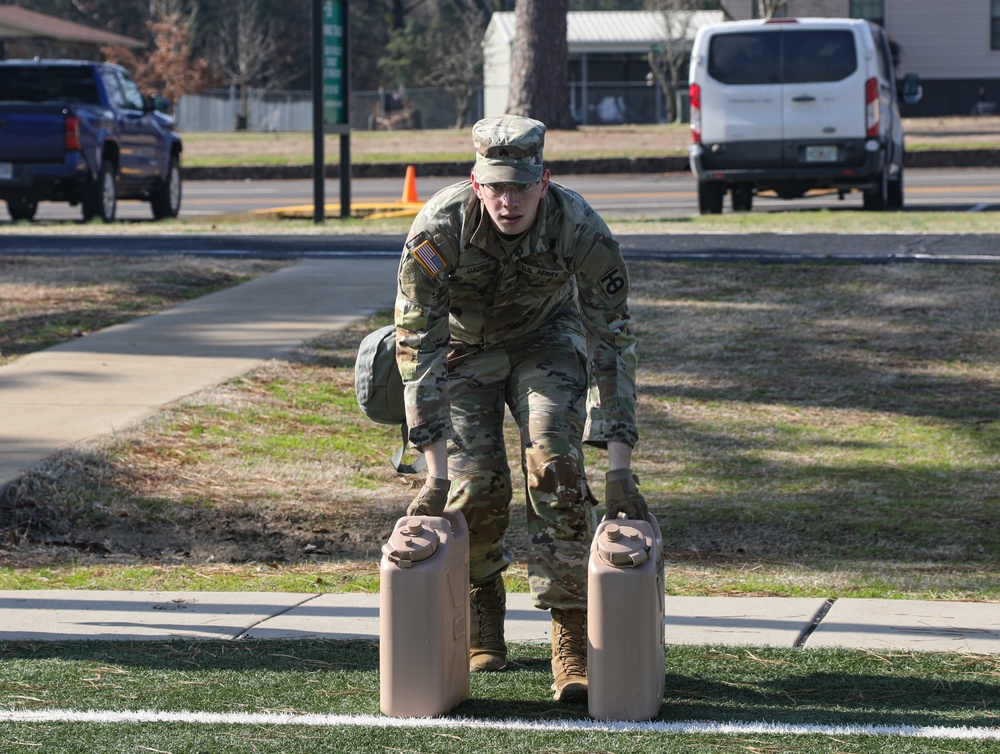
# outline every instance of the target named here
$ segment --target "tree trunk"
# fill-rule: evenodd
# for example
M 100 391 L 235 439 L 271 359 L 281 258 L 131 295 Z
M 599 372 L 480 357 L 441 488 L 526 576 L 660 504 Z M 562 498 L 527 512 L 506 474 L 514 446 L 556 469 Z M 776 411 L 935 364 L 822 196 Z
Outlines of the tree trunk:
M 574 129 L 576 125 L 569 109 L 567 23 L 568 0 L 517 0 L 515 8 L 515 37 L 513 49 L 511 82 L 507 109 L 509 113 L 534 118 L 554 129 Z

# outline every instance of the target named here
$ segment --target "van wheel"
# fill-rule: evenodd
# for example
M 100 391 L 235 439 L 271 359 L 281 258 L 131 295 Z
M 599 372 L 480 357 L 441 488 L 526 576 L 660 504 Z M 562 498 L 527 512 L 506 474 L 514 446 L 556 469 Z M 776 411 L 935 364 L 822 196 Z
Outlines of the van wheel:
M 901 165 L 897 179 L 888 183 L 887 202 L 888 208 L 892 210 L 902 210 L 904 205 L 904 179 L 902 166 Z
M 749 212 L 752 210 L 753 196 L 753 190 L 751 186 L 738 186 L 731 189 L 731 201 L 733 212 Z
M 889 190 L 888 173 L 887 168 L 883 170 L 875 188 L 863 190 L 863 208 L 867 211 L 883 211 L 887 208 L 889 200 Z
M 723 208 L 724 188 L 721 183 L 705 182 L 699 182 L 698 187 L 698 192 L 699 208 L 700 214 L 721 214 Z
M 84 221 L 89 221 L 98 217 L 104 223 L 113 223 L 116 215 L 117 198 L 114 166 L 106 159 L 102 164 L 98 177 L 94 184 L 87 189 L 82 201 L 82 211 Z

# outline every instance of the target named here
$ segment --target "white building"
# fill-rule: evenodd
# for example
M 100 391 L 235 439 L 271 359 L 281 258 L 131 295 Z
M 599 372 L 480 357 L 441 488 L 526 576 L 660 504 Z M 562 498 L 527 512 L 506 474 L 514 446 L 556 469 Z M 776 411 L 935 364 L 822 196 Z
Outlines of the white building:
M 646 79 L 650 71 L 646 55 L 655 47 L 682 37 L 689 46 L 699 26 L 723 21 L 724 15 L 717 11 L 673 14 L 669 30 L 661 12 L 571 12 L 567 14 L 567 35 L 571 92 L 571 108 L 578 123 L 654 122 L 663 119 L 663 103 L 658 88 Z M 484 116 L 492 116 L 504 113 L 507 107 L 515 26 L 514 12 L 496 12 L 492 16 L 484 36 Z
M 782 16 L 860 17 L 873 20 L 883 25 L 900 50 L 900 60 L 896 75 L 900 78 L 909 73 L 919 74 L 923 85 L 924 97 L 919 104 L 903 108 L 906 115 L 969 114 L 981 99 L 994 103 L 1000 101 L 1000 0 L 789 0 L 778 12 Z M 722 0 L 721 5 L 730 20 L 754 18 L 756 0 Z

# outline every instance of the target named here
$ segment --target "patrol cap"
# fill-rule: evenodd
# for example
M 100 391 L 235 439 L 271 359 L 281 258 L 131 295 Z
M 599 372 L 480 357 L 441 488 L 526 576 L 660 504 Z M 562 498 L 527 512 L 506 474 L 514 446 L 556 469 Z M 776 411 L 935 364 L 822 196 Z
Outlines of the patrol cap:
M 476 151 L 475 178 L 480 183 L 534 183 L 543 176 L 543 146 L 546 127 L 543 123 L 526 117 L 505 114 L 480 120 L 473 127 L 473 140 Z

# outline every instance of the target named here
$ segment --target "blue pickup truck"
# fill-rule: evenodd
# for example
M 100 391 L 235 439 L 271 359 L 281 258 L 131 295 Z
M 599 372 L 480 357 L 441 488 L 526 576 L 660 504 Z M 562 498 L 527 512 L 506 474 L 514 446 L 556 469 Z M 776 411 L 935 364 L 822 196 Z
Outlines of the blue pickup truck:
M 172 119 L 154 99 L 144 97 L 129 73 L 120 66 L 93 62 L 36 59 L 0 61 L 0 194 L 13 220 L 32 220 L 41 201 L 68 202 L 82 207 L 83 220 L 115 221 L 118 199 L 136 199 L 150 202 L 154 219 L 177 217 L 181 202 L 180 158 L 183 144 Z

